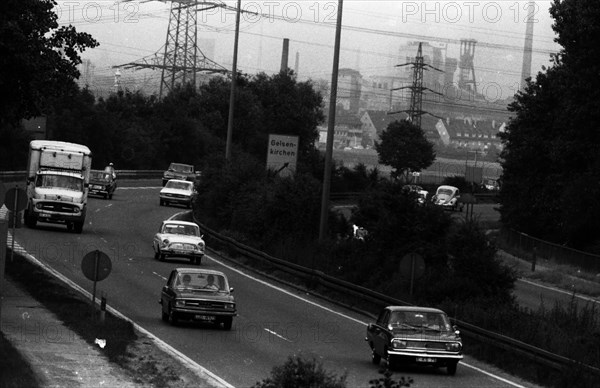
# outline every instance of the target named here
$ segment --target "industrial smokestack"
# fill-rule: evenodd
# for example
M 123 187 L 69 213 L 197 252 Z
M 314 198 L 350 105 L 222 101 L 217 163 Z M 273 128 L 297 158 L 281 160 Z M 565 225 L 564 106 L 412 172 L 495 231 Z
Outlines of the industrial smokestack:
M 281 62 L 281 66 L 280 71 L 287 71 L 288 67 L 288 62 L 289 44 L 289 40 L 288 38 L 284 38 L 283 42 L 283 46 Z
M 533 35 L 535 7 L 535 2 L 531 2 L 527 5 L 529 5 L 527 21 L 523 55 L 522 71 L 521 78 L 521 90 L 525 87 L 526 83 L 526 79 L 531 77 L 532 54 L 533 40 Z

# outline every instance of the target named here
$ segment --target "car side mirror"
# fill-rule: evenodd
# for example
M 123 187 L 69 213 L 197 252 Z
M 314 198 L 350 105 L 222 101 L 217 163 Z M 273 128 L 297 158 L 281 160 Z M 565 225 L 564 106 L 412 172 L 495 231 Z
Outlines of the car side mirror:
M 234 289 L 233 287 L 230 287 L 229 290 L 230 293 L 233 293 Z
M 169 287 L 165 285 L 164 287 L 163 285 L 163 292 L 167 292 L 169 288 L 167 288 Z

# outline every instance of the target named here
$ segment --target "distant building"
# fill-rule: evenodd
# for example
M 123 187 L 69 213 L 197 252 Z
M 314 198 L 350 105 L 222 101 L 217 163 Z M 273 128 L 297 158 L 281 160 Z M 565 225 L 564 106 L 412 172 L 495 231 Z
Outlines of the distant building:
M 362 83 L 362 76 L 358 71 L 348 68 L 338 69 L 337 105 L 342 105 L 344 110 L 351 114 L 358 114 L 360 106 Z
M 462 149 L 477 150 L 485 153 L 492 150 L 502 150 L 502 143 L 498 134 L 505 131 L 506 123 L 501 123 L 494 120 L 485 120 L 477 121 L 470 117 L 465 117 L 456 119 L 448 118 L 440 123 L 443 125 L 437 128 L 442 142 L 445 146 L 452 146 L 458 149 Z

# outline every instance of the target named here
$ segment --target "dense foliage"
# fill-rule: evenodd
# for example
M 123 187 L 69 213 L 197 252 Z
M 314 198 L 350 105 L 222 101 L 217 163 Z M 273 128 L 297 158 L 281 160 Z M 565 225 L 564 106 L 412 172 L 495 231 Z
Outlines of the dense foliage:
M 503 168 L 501 198 L 501 216 L 504 224 L 534 236 L 581 249 L 588 249 L 599 241 L 596 231 L 600 228 L 600 184 L 600 132 L 597 127 L 599 119 L 600 84 L 597 59 L 600 55 L 600 25 L 596 22 L 600 17 L 600 3 L 593 0 L 556 0 L 549 11 L 555 20 L 553 27 L 558 36 L 555 40 L 564 48 L 552 58 L 553 65 L 528 83 L 524 91 L 517 93 L 515 102 L 508 107 L 515 114 L 502 137 L 505 147 L 501 155 Z
M 72 25 L 59 27 L 57 15 L 53 9 L 57 3 L 52 0 L 9 0 L 0 2 L 0 72 L 0 126 L 18 123 L 20 119 L 27 119 L 47 112 L 49 98 L 61 95 L 75 87 L 74 80 L 80 76 L 77 67 L 81 62 L 79 54 L 87 48 L 95 48 L 98 44 L 89 34 L 77 32 Z
M 400 178 L 406 182 L 409 182 L 407 174 L 412 171 L 418 172 L 430 166 L 435 161 L 435 154 L 433 144 L 427 140 L 422 129 L 408 121 L 404 120 L 391 122 L 386 129 L 380 134 L 380 141 L 375 143 L 375 148 L 379 155 L 379 163 L 393 167 L 391 175 L 394 178 Z
M 303 387 L 336 388 L 346 388 L 346 376 L 339 377 L 332 373 L 326 371 L 320 362 L 315 359 L 305 359 L 299 356 L 288 357 L 284 364 L 273 368 L 269 377 L 255 384 L 252 388 L 292 388 Z

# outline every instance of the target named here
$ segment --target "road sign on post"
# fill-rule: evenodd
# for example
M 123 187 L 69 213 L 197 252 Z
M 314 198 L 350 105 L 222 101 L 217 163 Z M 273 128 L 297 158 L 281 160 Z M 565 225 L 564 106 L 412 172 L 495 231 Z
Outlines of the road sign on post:
M 410 278 L 410 295 L 414 294 L 413 293 L 413 288 L 414 280 L 420 278 L 424 274 L 425 270 L 425 262 L 422 256 L 416 253 L 412 252 L 407 254 L 401 259 L 400 264 L 400 273 L 405 277 Z
M 26 208 L 27 204 L 27 195 L 25 191 L 17 186 L 7 190 L 4 197 L 4 204 L 8 209 L 9 211 L 13 212 L 11 255 L 11 262 L 12 262 L 14 253 L 15 235 L 15 230 L 17 222 L 18 213 Z
M 91 304 L 92 310 L 92 317 L 94 317 L 95 307 L 96 283 L 105 279 L 111 273 L 112 265 L 110 258 L 104 253 L 98 250 L 96 250 L 86 254 L 82 260 L 81 266 L 83 274 L 89 279 L 94 282 Z

